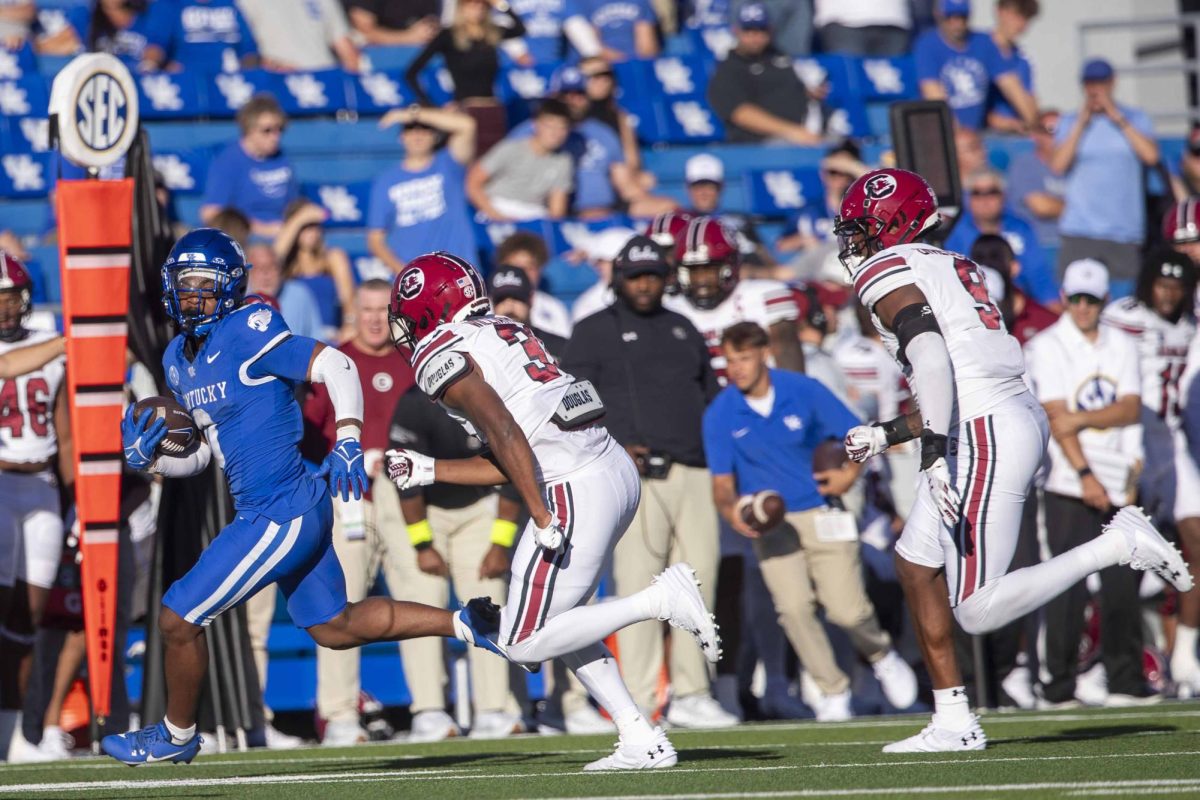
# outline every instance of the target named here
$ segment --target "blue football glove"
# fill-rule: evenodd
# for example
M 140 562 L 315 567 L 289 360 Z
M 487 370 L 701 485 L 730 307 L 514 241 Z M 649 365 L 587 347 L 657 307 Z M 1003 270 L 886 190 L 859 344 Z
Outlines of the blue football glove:
M 157 416 L 153 410 L 144 410 L 140 417 L 135 417 L 133 403 L 128 408 L 121 425 L 122 443 L 125 459 L 130 468 L 139 471 L 146 470 L 155 459 L 157 446 L 167 433 L 167 428 L 165 420 Z
M 317 474 L 317 478 L 326 477 L 329 483 L 331 493 L 335 496 L 340 496 L 345 502 L 352 493 L 355 499 L 361 499 L 368 486 L 368 477 L 365 469 L 363 452 L 359 441 L 352 438 L 345 438 L 336 442 L 335 446 L 326 458 Z

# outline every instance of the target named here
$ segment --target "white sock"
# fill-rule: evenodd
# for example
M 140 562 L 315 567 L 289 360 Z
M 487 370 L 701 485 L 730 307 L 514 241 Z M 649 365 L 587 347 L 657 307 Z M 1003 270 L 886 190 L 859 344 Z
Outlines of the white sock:
M 187 728 L 183 728 L 173 725 L 169 719 L 164 716 L 164 723 L 170 734 L 173 743 L 177 745 L 181 745 L 186 743 L 192 739 L 196 731 L 196 725 L 194 724 Z
M 562 656 L 562 660 L 596 701 L 608 712 L 617 726 L 622 742 L 639 744 L 651 742 L 656 735 L 648 722 L 639 711 L 624 682 L 615 658 L 604 644 L 593 644 L 585 649 Z
M 970 727 L 972 723 L 970 708 L 965 687 L 959 686 L 945 689 L 933 689 L 935 708 L 934 721 L 940 726 L 955 731 L 963 731 Z
M 510 657 L 522 663 L 537 663 L 585 649 L 603 640 L 613 633 L 634 623 L 659 618 L 664 604 L 661 588 L 654 585 L 630 596 L 591 605 L 576 606 L 550 618 L 538 632 L 525 641 L 508 648 Z
M 1172 661 L 1179 659 L 1187 659 L 1193 662 L 1197 660 L 1196 650 L 1197 650 L 1198 629 L 1190 626 L 1179 623 L 1176 628 L 1174 647 L 1172 655 Z

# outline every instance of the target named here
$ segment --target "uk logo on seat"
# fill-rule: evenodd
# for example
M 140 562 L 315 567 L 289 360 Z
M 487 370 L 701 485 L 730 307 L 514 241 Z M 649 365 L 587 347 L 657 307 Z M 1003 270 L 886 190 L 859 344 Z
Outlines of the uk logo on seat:
M 254 86 L 238 73 L 216 75 L 215 83 L 225 100 L 226 106 L 232 110 L 240 109 L 253 95 L 255 90 Z
M 344 185 L 323 185 L 318 188 L 318 194 L 321 204 L 329 211 L 331 220 L 337 222 L 359 222 L 364 218 L 357 199 Z
M 360 79 L 360 84 L 363 90 L 370 98 L 373 103 L 378 106 L 392 108 L 403 104 L 403 100 L 398 82 L 391 79 L 385 74 L 377 72 L 363 75 Z
M 800 208 L 806 205 L 802 186 L 791 171 L 766 171 L 763 176 L 764 184 L 774 203 L 779 209 Z
M 36 161 L 28 154 L 5 155 L 0 161 L 15 193 L 34 192 L 44 192 L 47 188 L 43 173 L 43 164 Z
M 687 137 L 707 137 L 714 136 L 716 132 L 711 112 L 697 101 L 679 101 L 671 104 L 671 112 Z
M 171 191 L 189 191 L 196 188 L 196 182 L 192 174 L 191 165 L 182 159 L 176 154 L 162 154 L 153 156 L 152 161 L 155 171 L 161 174 L 166 185 Z
M 884 96 L 891 95 L 901 95 L 905 93 L 905 89 L 902 72 L 891 61 L 883 59 L 866 59 L 862 62 L 863 72 L 871 83 L 875 94 Z
M 284 78 L 284 84 L 300 108 L 319 109 L 329 105 L 329 100 L 325 92 L 324 84 L 311 74 L 291 74 Z
M 662 87 L 664 94 L 671 95 L 692 94 L 697 90 L 692 77 L 692 70 L 678 58 L 661 58 L 654 61 L 654 70 L 656 78 Z
M 0 114 L 8 116 L 23 116 L 31 113 L 31 108 L 26 90 L 16 83 L 5 81 L 0 83 Z
M 177 111 L 182 109 L 184 105 L 181 95 L 181 87 L 168 75 L 146 75 L 141 77 L 140 82 L 141 87 L 153 110 L 162 111 Z

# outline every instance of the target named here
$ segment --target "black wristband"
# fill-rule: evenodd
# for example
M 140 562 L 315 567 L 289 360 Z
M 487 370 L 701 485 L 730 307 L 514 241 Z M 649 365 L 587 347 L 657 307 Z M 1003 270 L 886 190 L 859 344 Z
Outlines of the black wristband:
M 431 549 L 433 545 L 432 541 L 424 541 L 414 545 L 414 549 L 418 552 L 422 552 L 426 550 Z
M 945 458 L 948 451 L 948 439 L 946 435 L 935 434 L 928 429 L 923 429 L 921 436 L 922 449 L 921 454 L 921 470 L 927 469 L 939 458 Z
M 1077 474 L 1081 479 L 1093 474 L 1093 470 L 1087 464 L 1077 470 Z
M 879 424 L 885 432 L 885 438 L 888 445 L 892 446 L 909 441 L 916 438 L 917 434 L 911 430 L 908 424 L 906 415 L 902 415 L 894 419 L 880 423 Z

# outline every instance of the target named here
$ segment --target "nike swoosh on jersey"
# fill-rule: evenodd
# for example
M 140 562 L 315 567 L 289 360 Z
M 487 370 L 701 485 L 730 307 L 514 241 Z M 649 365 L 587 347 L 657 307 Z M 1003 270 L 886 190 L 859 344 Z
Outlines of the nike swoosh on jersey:
M 217 351 L 217 352 L 213 354 L 205 357 L 208 364 L 212 364 L 221 353 L 221 351 Z
M 750 432 L 750 428 L 740 428 L 742 429 L 735 430 L 732 434 L 734 438 L 741 438 L 745 436 Z

